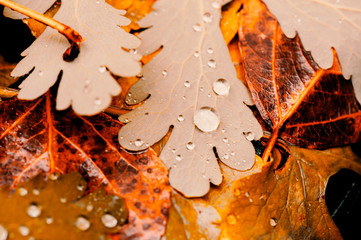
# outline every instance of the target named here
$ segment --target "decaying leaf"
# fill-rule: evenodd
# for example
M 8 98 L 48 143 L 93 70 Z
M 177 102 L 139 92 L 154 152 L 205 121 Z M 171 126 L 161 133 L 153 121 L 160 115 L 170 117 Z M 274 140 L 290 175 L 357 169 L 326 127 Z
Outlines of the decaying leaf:
M 48 93 L 43 97 L 34 101 L 24 101 L 13 99 L 0 103 L 0 185 L 16 185 L 40 173 L 50 174 L 56 172 L 64 174 L 75 171 L 80 172 L 88 182 L 89 191 L 91 192 L 103 186 L 107 191 L 125 199 L 129 212 L 129 222 L 121 230 L 121 237 L 128 238 L 137 237 L 147 239 L 159 239 L 164 231 L 168 209 L 170 205 L 170 188 L 167 177 L 167 170 L 151 149 L 135 154 L 128 153 L 120 149 L 117 135 L 121 124 L 103 113 L 92 117 L 82 117 L 75 114 L 70 110 L 58 112 L 53 109 L 55 104 Z
M 342 239 L 340 234 L 329 213 L 325 201 L 325 192 L 328 178 L 344 167 L 361 173 L 361 159 L 353 154 L 350 148 L 336 148 L 322 151 L 303 149 L 295 147 L 290 147 L 292 156 L 281 169 L 275 169 L 277 166 L 270 162 L 265 165 L 260 173 L 241 179 L 233 184 L 234 199 L 227 204 L 226 210 L 223 216 L 221 239 L 338 239 Z
M 4 86 L 5 87 L 11 85 L 13 82 L 14 84 L 14 78 L 10 77 L 10 73 L 11 71 L 15 66 L 15 64 L 10 63 L 6 62 L 4 58 L 0 55 L 0 86 Z
M 355 142 L 361 138 L 361 108 L 354 94 L 354 90 L 351 82 L 343 78 L 336 55 L 332 68 L 325 70 L 319 67 L 308 52 L 304 50 L 299 38 L 289 39 L 282 32 L 277 21 L 260 0 L 243 1 L 244 6 L 241 12 L 239 35 L 240 45 L 244 63 L 246 79 L 256 105 L 262 117 L 273 129 L 275 138 L 280 130 L 282 138 L 296 145 L 314 148 L 326 148 L 343 145 Z
M 306 50 L 311 51 L 312 56 L 320 67 L 326 69 L 331 67 L 333 62 L 333 55 L 330 47 L 335 48 L 342 66 L 342 74 L 348 79 L 351 75 L 357 99 L 361 103 L 361 54 L 361 2 L 358 0 L 338 1 L 322 0 L 300 0 L 296 1 L 280 0 L 264 0 L 270 10 L 277 18 L 286 36 L 290 37 L 294 37 L 297 31 Z
M 25 57 L 17 66 L 12 73 L 13 76 L 22 76 L 31 73 L 20 86 L 21 90 L 19 94 L 19 99 L 34 99 L 45 93 L 57 81 L 57 77 L 61 78 L 57 96 L 57 110 L 67 109 L 71 104 L 75 112 L 84 115 L 90 115 L 98 113 L 108 106 L 111 101 L 111 97 L 119 94 L 121 89 L 117 83 L 110 74 L 109 71 L 117 75 L 127 77 L 137 75 L 140 71 L 139 56 L 123 49 L 133 49 L 139 46 L 140 40 L 119 27 L 128 25 L 131 21 L 120 14 L 124 13 L 115 9 L 102 0 L 97 1 L 89 0 L 63 0 L 61 7 L 53 18 L 68 25 L 80 33 L 85 40 L 81 44 L 80 55 L 71 62 L 64 61 L 62 57 L 69 45 L 68 41 L 55 30 L 48 27 L 42 35 L 23 53 Z M 30 6 L 35 10 L 43 12 L 37 5 L 40 1 L 28 0 L 21 2 L 26 6 Z M 20 17 L 15 15 L 8 13 L 8 17 Z
M 120 130 L 119 139 L 122 146 L 131 150 L 142 150 L 160 140 L 168 131 L 170 126 L 174 126 L 170 138 L 160 156 L 170 170 L 170 181 L 172 186 L 187 196 L 201 196 L 207 193 L 209 189 L 209 182 L 217 185 L 221 183 L 222 175 L 214 151 L 216 150 L 221 161 L 233 168 L 240 170 L 250 169 L 254 163 L 254 150 L 249 140 L 262 136 L 262 131 L 252 114 L 245 104 L 252 104 L 247 90 L 238 79 L 219 26 L 222 1 L 197 0 L 183 1 L 159 0 L 154 5 L 154 11 L 140 21 L 140 26 L 145 27 L 151 27 L 138 35 L 142 40 L 142 45 L 139 50 L 141 54 L 146 55 L 155 52 L 162 46 L 161 51 L 149 62 L 143 68 L 143 77 L 129 91 L 127 100 L 129 104 L 139 103 L 151 95 L 142 106 L 131 112 L 120 117 L 121 121 L 128 124 Z
M 92 193 L 85 195 L 87 184 L 80 174 L 75 172 L 62 176 L 53 175 L 45 182 L 44 176 L 40 175 L 26 182 L 19 184 L 11 195 L 8 186 L 3 186 L 0 190 L 0 215 L 1 213 L 0 225 L 6 229 L 8 235 L 8 239 L 50 239 L 54 240 L 73 239 L 92 239 L 96 240 L 103 239 L 108 239 L 106 234 L 116 233 L 120 231 L 122 225 L 126 222 L 128 213 L 123 199 L 113 195 L 107 195 L 103 188 Z

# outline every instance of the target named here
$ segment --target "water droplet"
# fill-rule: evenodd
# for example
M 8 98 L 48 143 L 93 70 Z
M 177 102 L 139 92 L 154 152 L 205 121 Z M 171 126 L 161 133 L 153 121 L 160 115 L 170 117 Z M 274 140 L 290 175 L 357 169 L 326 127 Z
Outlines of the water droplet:
M 229 155 L 227 154 L 226 153 L 223 157 L 223 159 L 227 160 L 228 158 L 229 160 Z
M 195 147 L 195 146 L 193 142 L 189 142 L 186 144 L 186 148 L 189 150 L 193 150 Z
M 59 174 L 53 173 L 51 174 L 50 174 L 49 178 L 54 181 L 58 179 L 58 175 Z
M 173 149 L 171 150 L 173 154 L 174 153 L 176 152 L 176 149 Z
M 94 103 L 96 106 L 100 106 L 102 102 L 100 98 L 98 97 L 96 97 L 94 101 Z
M 164 70 L 163 69 L 162 74 L 164 77 L 167 76 L 168 72 L 167 74 L 167 70 Z
M 139 146 L 143 145 L 143 141 L 140 139 L 136 139 L 134 143 L 136 145 L 134 146 L 141 147 Z
M 338 21 L 339 24 L 342 24 L 343 22 L 342 18 L 341 20 L 340 18 Z
M 100 0 L 97 0 L 96 3 L 99 4 L 100 4 Z
M 297 20 L 298 24 L 300 24 L 302 20 L 299 18 Z
M 206 162 L 208 165 L 210 163 L 210 159 L 207 159 Z
M 210 59 L 208 62 L 208 66 L 211 68 L 216 68 L 216 61 L 214 59 Z
M 227 223 L 231 225 L 234 225 L 236 222 L 237 221 L 235 216 L 232 214 L 231 214 L 227 216 Z
M 249 202 L 252 203 L 253 201 L 253 199 L 249 198 Z
M 248 191 L 247 193 L 246 191 L 245 196 L 248 198 L 250 196 Z
M 34 194 L 32 195 L 36 195 L 36 196 L 40 194 L 40 191 L 37 189 L 33 189 L 32 193 Z
M 207 53 L 212 54 L 214 52 L 213 48 L 208 48 L 207 51 Z
M 23 188 L 21 188 L 17 191 L 19 191 L 20 196 L 24 196 L 28 194 L 28 193 L 27 189 Z
M 179 122 L 183 122 L 184 120 L 184 119 L 183 115 L 179 115 L 177 119 Z
M 86 80 L 84 86 L 83 91 L 84 93 L 88 93 L 89 92 L 89 88 L 90 80 Z
M 198 58 L 200 55 L 199 51 L 195 51 L 194 54 L 194 56 Z
M 236 154 L 233 150 L 230 155 L 233 156 L 237 155 Z
M 101 216 L 101 220 L 105 227 L 109 228 L 113 228 L 117 225 L 118 221 L 113 215 L 109 214 L 103 214 L 105 215 Z
M 19 231 L 22 236 L 26 236 L 29 235 L 30 231 L 28 227 L 26 226 L 22 225 L 19 227 Z
M 208 12 L 206 12 L 203 16 L 203 21 L 207 23 L 208 23 L 212 22 L 213 16 Z
M 84 190 L 84 185 L 80 184 L 77 185 L 77 190 L 82 191 Z
M 271 218 L 270 220 L 270 224 L 273 228 L 274 227 L 277 225 L 277 220 L 275 218 Z
M 200 32 L 201 31 L 201 27 L 200 24 L 197 24 L 193 25 L 193 30 L 196 32 Z
M 218 9 L 222 8 L 221 7 L 221 4 L 217 2 L 214 2 L 211 4 L 213 8 Z
M 252 132 L 248 132 L 244 134 L 246 135 L 245 136 L 248 141 L 253 141 L 255 137 L 255 134 Z
M 41 210 L 39 206 L 35 203 L 33 203 L 29 205 L 27 209 L 27 214 L 31 217 L 35 218 L 39 216 L 41 214 Z
M 106 71 L 106 67 L 104 66 L 100 66 L 98 70 L 99 70 L 100 73 L 104 73 Z
M 204 178 L 206 178 L 206 173 L 204 171 L 202 174 L 203 179 Z
M 176 157 L 177 162 L 178 161 L 181 161 L 182 160 L 182 156 L 178 154 Z
M 189 88 L 191 84 L 190 83 L 189 81 L 185 81 L 184 84 L 185 87 Z
M 53 218 L 49 217 L 46 218 L 46 223 L 49 224 L 53 223 Z
M 1 224 L 0 226 L 0 240 L 6 240 L 8 237 L 8 232 Z
M 88 230 L 89 229 L 91 224 L 90 223 L 88 219 L 82 216 L 81 216 L 76 219 L 75 225 L 79 230 L 84 231 Z
M 67 199 L 63 197 L 61 198 L 60 199 L 61 204 L 62 203 L 66 203 L 67 201 Z
M 215 112 L 214 109 L 207 107 L 203 107 L 195 113 L 194 118 L 194 123 L 198 128 L 199 129 L 204 132 L 211 132 L 216 130 L 220 123 L 220 120 L 218 116 Z
M 225 129 L 222 129 L 221 132 L 224 133 L 226 132 Z
M 38 72 L 38 76 L 43 76 L 43 71 L 39 70 Z
M 228 81 L 222 78 L 217 80 L 213 83 L 213 91 L 218 95 L 223 96 L 227 96 L 229 93 L 230 89 L 230 85 Z
M 86 210 L 89 212 L 91 212 L 93 209 L 94 208 L 93 205 L 90 204 L 86 206 Z
M 137 54 L 137 49 L 130 49 L 129 52 L 130 53 L 134 55 Z
M 226 143 L 228 143 L 228 138 L 223 138 L 223 142 Z

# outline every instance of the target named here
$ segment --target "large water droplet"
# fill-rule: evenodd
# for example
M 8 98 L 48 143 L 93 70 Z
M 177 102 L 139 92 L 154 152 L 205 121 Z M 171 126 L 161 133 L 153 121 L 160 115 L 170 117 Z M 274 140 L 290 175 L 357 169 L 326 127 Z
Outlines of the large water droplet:
M 193 25 L 193 30 L 196 32 L 200 32 L 201 31 L 201 27 L 200 24 L 197 24 Z
M 143 145 L 143 141 L 140 139 L 136 139 L 134 143 L 136 145 L 134 146 L 141 147 L 139 146 Z
M 195 113 L 194 118 L 194 123 L 197 127 L 199 129 L 204 132 L 211 132 L 216 130 L 220 123 L 220 120 L 218 116 L 212 108 L 207 107 L 203 107 Z
M 113 215 L 109 214 L 103 214 L 105 215 L 101 216 L 101 220 L 105 227 L 109 228 L 113 228 L 117 225 L 118 221 L 117 220 Z
M 211 13 L 207 12 L 203 15 L 203 21 L 207 23 L 213 22 L 212 21 L 213 17 Z
M 186 148 L 189 150 L 193 150 L 195 147 L 195 146 L 193 142 L 189 142 L 186 144 Z
M 213 91 L 218 95 L 223 96 L 227 96 L 229 93 L 230 89 L 230 85 L 228 81 L 224 79 L 217 79 L 213 84 Z
M 214 59 L 210 59 L 207 64 L 209 64 L 207 65 L 211 68 L 216 68 L 216 61 Z
M 26 236 L 29 235 L 30 231 L 28 227 L 26 226 L 22 225 L 19 227 L 19 231 L 22 236 Z
M 82 216 L 81 216 L 76 219 L 75 225 L 79 230 L 84 231 L 85 231 L 89 229 L 91 224 L 90 225 L 90 221 L 86 218 Z
M 23 188 L 21 188 L 17 191 L 19 191 L 20 196 L 24 196 L 28 194 L 28 193 L 27 189 Z
M 167 74 L 167 70 L 164 70 L 163 69 L 162 74 L 164 77 L 167 76 L 168 72 Z
M 27 209 L 27 213 L 30 217 L 34 218 L 38 217 L 41 213 L 41 208 L 35 203 L 33 203 L 29 205 Z
M 8 232 L 1 224 L 0 226 L 0 240 L 6 240 L 8 237 Z
M 189 88 L 191 84 L 190 83 L 189 81 L 185 81 L 184 84 L 185 87 Z

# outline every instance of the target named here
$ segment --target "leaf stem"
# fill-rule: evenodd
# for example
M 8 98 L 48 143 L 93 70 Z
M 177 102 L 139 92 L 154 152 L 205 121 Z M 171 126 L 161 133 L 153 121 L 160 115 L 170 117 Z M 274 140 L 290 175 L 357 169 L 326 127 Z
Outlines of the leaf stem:
M 278 138 L 279 132 L 279 126 L 276 126 L 273 131 L 271 137 L 267 143 L 267 145 L 262 155 L 262 158 L 263 162 L 267 162 L 269 157 L 270 156 L 275 144 L 276 144 Z
M 42 23 L 55 29 L 60 33 L 66 37 L 69 42 L 71 46 L 67 49 L 63 56 L 63 59 L 68 62 L 74 60 L 77 56 L 79 52 L 80 48 L 80 44 L 83 40 L 82 36 L 77 32 L 68 26 L 53 19 L 37 12 L 26 7 L 16 3 L 10 0 L 0 0 L 0 4 L 11 9 L 36 20 Z

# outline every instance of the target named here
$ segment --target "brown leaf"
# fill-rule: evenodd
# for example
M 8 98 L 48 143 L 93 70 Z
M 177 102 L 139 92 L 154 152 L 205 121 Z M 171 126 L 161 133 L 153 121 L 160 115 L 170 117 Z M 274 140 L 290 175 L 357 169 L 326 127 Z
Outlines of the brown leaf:
M 170 205 L 170 189 L 168 181 L 166 168 L 151 149 L 135 154 L 128 153 L 120 149 L 117 136 L 121 124 L 104 114 L 86 118 L 76 115 L 70 110 L 59 112 L 54 110 L 54 103 L 49 94 L 35 101 L 28 102 L 15 99 L 0 103 L 0 185 L 9 184 L 15 185 L 28 179 L 40 173 L 48 174 L 58 172 L 63 174 L 78 170 L 88 182 L 89 191 L 93 191 L 100 187 L 105 187 L 108 193 L 113 193 L 125 199 L 130 212 L 129 223 L 123 228 L 121 237 L 139 237 L 159 239 L 164 230 L 168 209 Z
M 262 172 L 253 175 L 247 178 L 243 178 L 233 184 L 234 199 L 228 202 L 223 218 L 221 239 L 336 239 L 342 239 L 340 234 L 329 213 L 325 201 L 325 193 L 327 182 L 330 176 L 343 168 L 349 168 L 361 174 L 361 159 L 353 154 L 350 148 L 337 148 L 323 151 L 303 149 L 295 147 L 291 147 L 292 156 L 280 170 L 274 170 L 274 165 L 270 162 L 263 166 Z
M 270 152 L 271 147 L 278 135 L 278 131 L 282 132 L 281 137 L 289 142 L 299 146 L 304 146 L 312 148 L 324 148 L 343 145 L 355 142 L 361 137 L 361 108 L 355 97 L 352 83 L 342 77 L 340 66 L 335 54 L 333 68 L 325 70 L 320 68 L 312 58 L 310 53 L 305 50 L 297 35 L 294 39 L 287 38 L 281 30 L 277 21 L 260 0 L 244 0 L 244 7 L 241 12 L 239 34 L 241 52 L 244 58 L 245 74 L 252 96 L 259 111 L 264 120 L 272 127 L 274 132 L 267 151 Z
M 95 240 L 104 239 L 108 239 L 106 234 L 119 232 L 120 228 L 126 222 L 128 213 L 123 199 L 106 193 L 104 189 L 99 189 L 92 193 L 85 195 L 87 183 L 79 173 L 75 172 L 61 176 L 53 175 L 47 182 L 41 174 L 29 181 L 19 184 L 13 193 L 9 195 L 9 190 L 8 186 L 3 186 L 0 190 L 0 215 L 1 213 L 0 226 L 5 228 L 10 239 L 45 239 L 60 240 L 67 239 L 71 240 L 84 239 Z M 116 224 L 105 226 L 102 220 L 105 216 L 112 217 L 116 220 Z
M 0 86 L 4 86 L 5 87 L 10 85 L 15 82 L 15 79 L 11 77 L 10 78 L 10 73 L 15 66 L 15 64 L 10 63 L 6 62 L 4 58 L 0 55 Z

